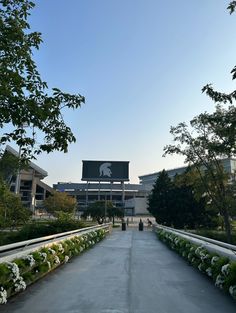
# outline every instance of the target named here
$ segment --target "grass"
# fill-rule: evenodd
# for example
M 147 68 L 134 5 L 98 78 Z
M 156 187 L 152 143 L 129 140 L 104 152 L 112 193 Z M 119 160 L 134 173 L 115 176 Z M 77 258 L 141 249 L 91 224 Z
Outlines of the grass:
M 222 242 L 226 242 L 227 243 L 226 235 L 224 231 L 216 230 L 201 229 L 197 230 L 191 231 L 198 235 L 209 238 L 217 240 Z M 232 227 L 232 244 L 235 245 L 236 245 L 236 232 L 235 225 L 233 229 Z

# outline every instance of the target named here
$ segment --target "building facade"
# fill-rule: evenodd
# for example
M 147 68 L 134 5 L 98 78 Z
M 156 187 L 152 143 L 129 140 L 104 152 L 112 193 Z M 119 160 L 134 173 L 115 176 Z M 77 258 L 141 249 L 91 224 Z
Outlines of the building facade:
M 96 183 L 92 182 L 86 183 L 72 183 L 60 182 L 52 186 L 56 191 L 66 192 L 77 199 L 78 206 L 78 210 L 82 212 L 92 203 L 98 201 L 112 201 L 113 205 L 117 207 L 125 208 L 125 214 L 127 215 L 148 214 L 146 202 L 147 195 L 146 191 L 142 189 L 142 185 L 138 184 L 120 183 Z
M 54 189 L 42 181 L 44 178 L 48 176 L 47 172 L 32 162 L 30 162 L 26 169 L 21 169 L 17 175 L 12 175 L 9 179 L 10 186 L 10 190 L 20 195 L 23 205 L 27 207 L 35 213 L 39 209 L 43 208 L 43 200 L 51 194 Z M 19 153 L 11 147 L 7 146 L 4 153 L 9 153 L 13 155 L 19 159 Z M 17 187 L 17 185 L 17 179 L 19 183 Z
M 140 184 L 142 185 L 144 189 L 150 192 L 152 189 L 157 179 L 161 172 L 160 170 L 159 172 L 155 172 L 153 173 L 140 176 L 139 177 Z M 236 159 L 234 158 L 225 158 L 227 159 L 222 159 L 221 162 L 225 171 L 229 174 L 231 181 L 231 179 L 235 180 L 236 168 Z M 185 167 L 180 167 L 171 169 L 166 171 L 169 177 L 172 179 L 177 175 L 183 174 L 186 170 L 188 166 L 183 166 Z

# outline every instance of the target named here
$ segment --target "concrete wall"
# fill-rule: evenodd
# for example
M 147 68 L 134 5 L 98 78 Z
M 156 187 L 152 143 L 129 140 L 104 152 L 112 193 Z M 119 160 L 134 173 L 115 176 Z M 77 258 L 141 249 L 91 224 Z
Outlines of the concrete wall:
M 150 214 L 147 210 L 147 199 L 145 198 L 131 198 L 133 199 L 126 200 L 125 203 L 125 208 L 134 208 L 134 213 L 135 215 L 144 214 Z

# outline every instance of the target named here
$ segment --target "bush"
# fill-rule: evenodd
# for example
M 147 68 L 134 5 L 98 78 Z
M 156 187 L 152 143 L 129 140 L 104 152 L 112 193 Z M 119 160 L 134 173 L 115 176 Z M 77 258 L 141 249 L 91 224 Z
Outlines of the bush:
M 32 222 L 29 224 L 24 225 L 19 231 L 15 232 L 1 233 L 0 240 L 0 245 L 4 245 L 16 242 L 32 239 L 45 236 L 52 235 L 58 233 L 65 232 L 86 227 L 86 224 L 83 222 L 71 219 L 72 220 L 68 220 L 60 219 L 59 217 L 59 219 L 51 221 L 43 222 Z

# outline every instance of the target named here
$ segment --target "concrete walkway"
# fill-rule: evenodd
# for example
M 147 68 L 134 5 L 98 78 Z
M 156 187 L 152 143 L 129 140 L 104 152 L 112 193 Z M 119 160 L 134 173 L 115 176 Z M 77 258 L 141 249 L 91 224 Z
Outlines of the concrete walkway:
M 230 313 L 236 313 L 236 302 L 216 288 L 210 280 L 199 272 L 191 267 L 181 258 L 157 240 L 156 235 L 150 231 L 139 232 L 134 229 L 129 229 L 125 232 L 116 230 L 106 239 L 90 250 L 78 257 L 73 259 L 66 265 L 61 267 L 45 278 L 28 288 L 25 292 L 14 297 L 5 305 L 0 307 L 0 312 L 23 313 L 114 313 L 219 313 L 225 312 Z

